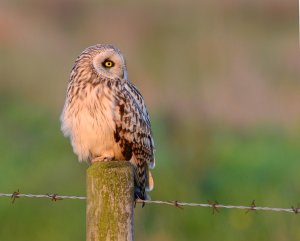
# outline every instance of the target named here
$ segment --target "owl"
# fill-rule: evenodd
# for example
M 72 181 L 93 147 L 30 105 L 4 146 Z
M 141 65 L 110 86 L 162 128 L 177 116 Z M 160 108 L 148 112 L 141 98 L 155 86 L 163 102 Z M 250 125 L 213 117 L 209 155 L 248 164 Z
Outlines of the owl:
M 150 169 L 153 169 L 155 165 L 154 150 L 154 144 L 149 116 L 142 96 L 137 88 L 128 80 L 125 60 L 122 54 L 118 49 L 111 45 L 102 44 L 98 44 L 93 46 L 86 48 L 77 58 L 71 72 L 67 91 L 65 103 L 61 116 L 61 128 L 64 135 L 70 138 L 74 153 L 78 156 L 79 161 L 85 161 L 92 163 L 99 161 L 105 161 L 120 160 L 129 161 L 134 165 L 135 181 L 135 197 L 144 200 L 150 199 L 147 192 L 153 189 L 153 181 Z

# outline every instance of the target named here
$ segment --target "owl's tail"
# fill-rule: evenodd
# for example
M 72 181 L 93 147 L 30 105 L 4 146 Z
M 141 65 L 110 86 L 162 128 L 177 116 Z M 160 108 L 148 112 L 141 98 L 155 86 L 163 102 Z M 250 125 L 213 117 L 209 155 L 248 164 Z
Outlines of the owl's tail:
M 151 199 L 148 193 L 146 192 L 152 191 L 154 187 L 154 183 L 153 178 L 148 165 L 146 161 L 139 160 L 133 155 L 132 163 L 134 164 L 135 187 L 135 193 L 136 197 L 141 199 L 144 200 L 149 200 Z

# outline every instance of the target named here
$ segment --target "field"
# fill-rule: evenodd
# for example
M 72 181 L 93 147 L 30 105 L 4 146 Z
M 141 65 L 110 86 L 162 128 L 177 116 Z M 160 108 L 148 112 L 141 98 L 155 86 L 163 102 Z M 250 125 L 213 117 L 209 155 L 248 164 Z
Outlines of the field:
M 221 204 L 250 205 L 253 199 L 258 206 L 285 207 L 297 206 L 300 201 L 300 183 L 299 179 L 300 159 L 300 101 L 298 20 L 297 3 L 290 1 L 244 1 L 228 0 L 218 3 L 207 1 L 155 1 L 142 3 L 138 1 L 98 3 L 94 1 L 33 1 L 5 1 L 0 2 L 0 154 L 0 193 L 11 193 L 19 189 L 24 193 L 75 195 L 85 196 L 85 171 L 88 166 L 78 162 L 67 139 L 61 134 L 59 119 L 63 104 L 70 71 L 76 57 L 85 47 L 98 43 L 111 43 L 119 47 L 126 57 L 129 76 L 143 94 L 151 117 L 156 147 L 156 167 L 153 172 L 155 187 L 151 194 L 152 200 L 173 200 L 204 203 L 217 200 Z M 239 210 L 221 210 L 213 215 L 211 209 L 186 207 L 182 210 L 174 207 L 147 204 L 143 209 L 137 205 L 135 216 L 135 240 L 155 241 L 182 240 L 246 240 L 262 240 L 287 241 L 300 240 L 299 216 L 287 213 L 263 212 L 246 212 Z M 9 198 L 0 198 L 0 240 L 10 241 L 55 240 L 85 240 L 85 202 L 78 200 L 66 200 L 54 202 L 44 199 L 17 199 L 13 205 Z

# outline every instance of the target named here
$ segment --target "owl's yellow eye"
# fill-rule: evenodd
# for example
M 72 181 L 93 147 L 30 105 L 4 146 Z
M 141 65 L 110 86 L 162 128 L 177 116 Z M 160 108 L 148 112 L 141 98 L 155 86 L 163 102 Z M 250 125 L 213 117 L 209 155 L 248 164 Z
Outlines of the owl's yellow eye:
M 110 60 L 106 60 L 103 62 L 103 66 L 107 68 L 110 68 L 114 66 L 114 62 Z

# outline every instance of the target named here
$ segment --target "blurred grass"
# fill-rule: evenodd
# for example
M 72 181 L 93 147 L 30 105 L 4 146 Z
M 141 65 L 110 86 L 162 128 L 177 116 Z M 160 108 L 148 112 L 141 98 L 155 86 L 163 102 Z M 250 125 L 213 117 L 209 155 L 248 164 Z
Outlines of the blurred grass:
M 0 139 L 1 169 L 0 188 L 1 192 L 6 192 L 10 193 L 18 189 L 22 192 L 39 193 L 65 193 L 77 195 L 85 195 L 85 169 L 83 165 L 79 165 L 72 159 L 76 159 L 71 152 L 69 144 L 65 139 L 61 138 L 57 117 L 52 116 L 46 111 L 20 100 L 1 95 L 0 102 Z M 47 200 L 29 199 L 16 200 L 16 204 L 12 205 L 9 199 L 0 199 L 0 223 L 1 229 L 0 236 L 0 240 L 63 240 L 68 239 L 79 240 L 83 240 L 85 236 L 84 230 L 85 228 L 85 203 L 81 201 L 71 202 L 67 200 L 60 202 L 52 203 Z
M 255 199 L 257 205 L 277 207 L 296 206 L 299 201 L 300 112 L 299 108 L 300 96 L 298 36 L 298 16 L 296 2 L 288 1 L 244 1 L 228 0 L 220 2 L 208 1 L 175 1 L 129 2 L 113 1 L 109 2 L 56 0 L 50 1 L 4 1 L 0 3 L 0 167 L 0 192 L 11 193 L 19 188 L 22 193 L 56 193 L 68 195 L 85 195 L 85 176 L 86 164 L 79 164 L 67 139 L 61 135 L 59 120 L 70 70 L 74 60 L 85 47 L 97 43 L 112 43 L 121 49 L 126 58 L 130 78 L 142 92 L 150 112 L 157 151 L 156 155 L 157 165 L 153 172 L 155 187 L 150 196 L 154 199 L 198 202 L 217 201 L 224 204 L 249 205 Z M 238 210 L 223 210 L 214 216 L 211 209 L 187 207 L 183 210 L 165 206 L 147 205 L 142 209 L 137 206 L 135 217 L 135 240 L 211 240 L 268 240 L 281 241 L 300 240 L 299 217 L 293 214 L 264 212 L 252 212 L 247 214 Z M 55 202 L 39 199 L 17 199 L 13 206 L 8 198 L 0 198 L 0 240 L 10 241 L 15 240 L 85 240 L 85 202 L 78 200 L 66 200 Z
M 300 149 L 300 135 L 296 133 L 288 133 L 277 128 L 263 127 L 246 130 L 239 130 L 227 128 L 212 128 L 208 125 L 201 130 L 192 125 L 178 126 L 178 123 L 166 126 L 162 116 L 153 119 L 153 127 L 157 142 L 157 167 L 154 171 L 155 188 L 151 195 L 153 199 L 197 202 L 218 201 L 225 204 L 249 205 L 254 198 L 257 204 L 276 207 L 289 207 L 296 204 L 299 199 L 299 186 L 298 177 Z M 78 164 L 67 140 L 61 137 L 58 124 L 58 118 L 30 103 L 2 96 L 0 103 L 1 126 L 0 151 L 2 157 L 0 187 L 1 192 L 12 192 L 20 188 L 20 192 L 33 193 L 55 193 L 71 195 L 85 195 L 85 164 Z M 290 240 L 297 240 L 300 234 L 298 228 L 300 220 L 292 214 L 263 212 L 246 214 L 242 211 L 232 210 L 221 210 L 221 213 L 213 215 L 211 209 L 185 207 L 184 210 L 164 206 L 147 205 L 142 209 L 138 205 L 135 217 L 135 232 L 137 240 L 199 240 L 199 238 L 209 240 L 241 240 L 265 239 L 280 240 L 282 236 Z M 11 204 L 9 198 L 0 198 L 0 217 L 0 240 L 83 240 L 85 236 L 85 201 L 67 200 L 53 202 L 41 199 L 17 199 L 15 204 Z

